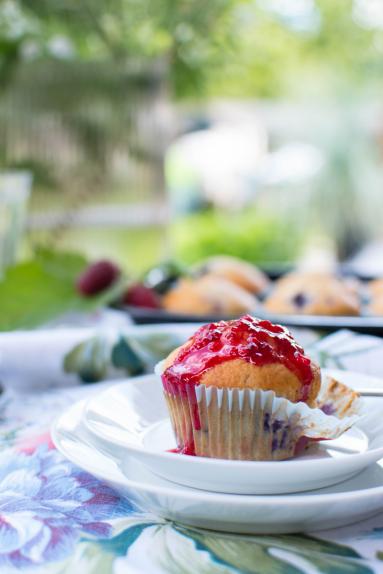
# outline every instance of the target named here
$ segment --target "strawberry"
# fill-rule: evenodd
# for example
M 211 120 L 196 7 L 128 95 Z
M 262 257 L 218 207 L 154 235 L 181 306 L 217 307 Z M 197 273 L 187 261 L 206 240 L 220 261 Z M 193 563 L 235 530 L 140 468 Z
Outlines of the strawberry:
M 107 260 L 100 260 L 90 265 L 79 277 L 76 283 L 76 287 L 79 293 L 85 297 L 95 295 L 110 287 L 117 279 L 120 275 L 121 272 L 118 266 Z
M 124 304 L 129 305 L 140 307 L 153 308 L 155 309 L 160 308 L 160 300 L 158 296 L 154 290 L 146 286 L 142 283 L 136 283 L 129 286 L 127 290 L 123 296 L 122 300 Z

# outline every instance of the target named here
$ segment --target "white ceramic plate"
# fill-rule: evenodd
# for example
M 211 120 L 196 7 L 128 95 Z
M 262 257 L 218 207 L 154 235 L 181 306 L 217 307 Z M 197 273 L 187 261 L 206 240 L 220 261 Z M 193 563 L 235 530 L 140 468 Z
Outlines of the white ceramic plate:
M 52 430 L 53 441 L 62 454 L 75 464 L 107 483 L 122 495 L 127 497 L 139 507 L 162 517 L 192 526 L 237 533 L 250 533 L 254 534 L 306 532 L 343 526 L 372 516 L 383 509 L 383 468 L 378 464 L 374 464 L 357 476 L 341 484 L 306 494 L 296 494 L 265 496 L 226 494 L 201 491 L 171 483 L 152 474 L 134 458 L 126 457 L 122 463 L 105 455 L 93 444 L 93 437 L 85 427 L 82 418 L 84 402 L 80 402 L 70 408 L 57 420 Z
M 176 446 L 163 396 L 161 384 L 156 376 L 150 375 L 118 384 L 91 398 L 86 406 L 84 421 L 89 431 L 93 433 L 100 445 L 112 455 L 134 457 L 156 474 L 174 482 L 196 488 L 218 492 L 241 494 L 276 494 L 306 491 L 338 483 L 349 478 L 383 457 L 383 422 L 380 412 L 383 402 L 379 399 L 366 399 L 370 405 L 368 418 L 336 440 L 323 442 L 300 457 L 286 461 L 274 462 L 235 461 L 189 456 L 166 452 Z M 377 379 L 342 371 L 328 372 L 323 374 L 333 374 L 350 386 L 378 386 Z

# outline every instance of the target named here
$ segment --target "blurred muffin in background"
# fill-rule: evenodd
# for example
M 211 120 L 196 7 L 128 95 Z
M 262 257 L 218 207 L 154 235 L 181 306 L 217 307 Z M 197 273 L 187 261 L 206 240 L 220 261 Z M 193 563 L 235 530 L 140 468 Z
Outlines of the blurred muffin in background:
M 379 295 L 381 296 L 377 296 L 373 298 L 372 298 L 368 306 L 367 307 L 367 311 L 368 311 L 370 315 L 374 315 L 381 316 L 383 315 L 383 294 Z
M 367 311 L 372 315 L 376 315 L 381 316 L 383 315 L 383 278 L 379 278 L 369 282 L 367 286 L 367 295 L 369 298 L 369 303 L 367 307 Z
M 371 296 L 372 297 L 379 296 L 383 296 L 383 278 L 379 278 L 373 280 L 368 283 L 368 291 Z
M 324 273 L 300 273 L 296 272 L 288 275 L 276 282 L 274 290 L 264 302 L 265 309 L 272 313 L 323 315 L 330 315 L 334 316 L 349 315 L 355 316 L 360 314 L 360 304 L 358 292 L 354 285 L 349 284 L 345 281 L 333 275 Z
M 252 264 L 234 257 L 221 255 L 212 257 L 206 260 L 196 268 L 197 274 L 208 275 L 220 277 L 228 280 L 249 292 L 254 294 L 258 294 L 265 290 L 269 284 L 269 279 L 261 270 Z
M 163 307 L 168 311 L 187 314 L 196 314 L 200 315 L 209 314 L 221 314 L 234 315 L 256 310 L 258 303 L 257 299 L 246 290 L 231 282 L 221 277 L 208 275 L 195 279 L 185 278 L 181 279 L 163 296 L 162 303 Z

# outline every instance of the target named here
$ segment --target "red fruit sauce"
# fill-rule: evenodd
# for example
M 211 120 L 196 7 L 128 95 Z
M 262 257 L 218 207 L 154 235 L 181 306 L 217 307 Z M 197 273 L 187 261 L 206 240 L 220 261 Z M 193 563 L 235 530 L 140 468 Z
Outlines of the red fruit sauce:
M 199 385 L 203 375 L 208 369 L 230 360 L 241 359 L 257 366 L 261 366 L 274 363 L 281 363 L 297 376 L 302 385 L 301 401 L 307 400 L 310 386 L 313 380 L 313 375 L 310 359 L 305 355 L 302 347 L 298 345 L 288 330 L 280 325 L 275 325 L 268 321 L 246 315 L 239 319 L 226 322 L 222 321 L 201 326 L 191 339 L 191 343 L 179 351 L 172 365 L 163 372 L 162 377 L 165 390 L 171 392 L 176 385 L 178 392 L 186 393 L 189 386 Z

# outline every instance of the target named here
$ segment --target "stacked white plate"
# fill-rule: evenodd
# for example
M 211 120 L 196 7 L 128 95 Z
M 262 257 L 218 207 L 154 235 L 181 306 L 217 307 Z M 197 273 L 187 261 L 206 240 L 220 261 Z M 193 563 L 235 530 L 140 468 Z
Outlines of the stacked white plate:
M 58 449 L 71 461 L 110 485 L 141 508 L 163 517 L 190 525 L 223 531 L 247 533 L 285 533 L 320 530 L 345 525 L 372 516 L 383 509 L 383 399 L 365 398 L 367 414 L 357 425 L 335 441 L 324 441 L 301 456 L 291 460 L 276 462 L 234 461 L 187 456 L 169 452 L 175 445 L 160 382 L 154 374 L 128 380 L 108 388 L 88 401 L 81 401 L 70 408 L 57 420 L 53 428 L 53 439 Z M 330 375 L 358 390 L 380 387 L 382 383 L 374 378 L 343 371 L 324 371 L 324 375 Z

